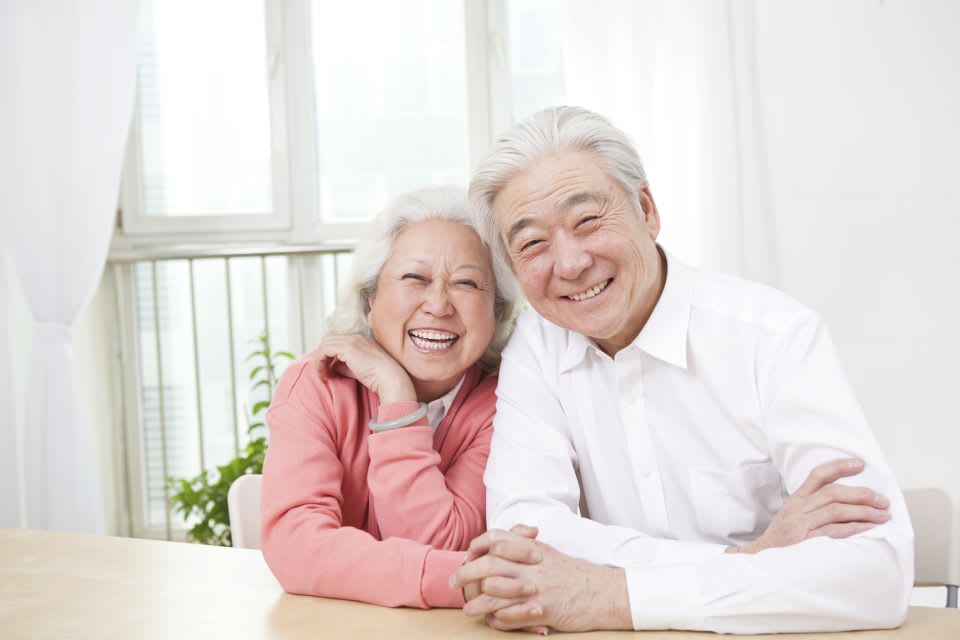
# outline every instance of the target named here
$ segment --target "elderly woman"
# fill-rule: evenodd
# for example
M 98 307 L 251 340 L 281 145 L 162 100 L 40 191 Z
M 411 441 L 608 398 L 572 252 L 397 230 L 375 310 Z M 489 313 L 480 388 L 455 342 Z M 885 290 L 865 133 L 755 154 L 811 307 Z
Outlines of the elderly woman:
M 398 198 L 376 219 L 369 236 L 356 248 L 353 278 L 317 351 L 292 364 L 280 379 L 267 417 L 270 433 L 262 490 L 262 549 L 266 561 L 284 588 L 292 593 L 351 599 L 389 606 L 462 607 L 462 593 L 447 584 L 452 573 L 463 561 L 468 543 L 485 529 L 485 493 L 482 479 L 489 448 L 495 404 L 495 370 L 512 315 L 514 293 L 510 276 L 475 233 L 463 190 L 452 187 L 422 189 Z

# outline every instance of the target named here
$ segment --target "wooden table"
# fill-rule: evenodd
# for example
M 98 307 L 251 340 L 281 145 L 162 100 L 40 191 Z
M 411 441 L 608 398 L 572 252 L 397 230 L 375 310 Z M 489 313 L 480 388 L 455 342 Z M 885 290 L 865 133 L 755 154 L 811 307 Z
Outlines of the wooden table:
M 505 640 L 537 636 L 497 632 L 455 610 L 394 609 L 336 600 L 284 594 L 265 564 L 259 551 L 201 546 L 189 544 L 17 529 L 0 530 L 0 638 L 142 639 L 235 638 L 277 639 L 364 638 L 392 640 L 431 638 L 480 638 Z M 909 639 L 916 640 L 960 640 L 960 611 L 911 607 L 907 623 L 898 630 L 779 636 L 750 636 L 756 638 L 875 640 Z M 644 639 L 661 640 L 721 638 L 712 634 L 687 632 L 643 632 Z M 562 639 L 588 637 L 592 640 L 624 639 L 630 632 L 596 632 L 589 634 L 558 634 Z

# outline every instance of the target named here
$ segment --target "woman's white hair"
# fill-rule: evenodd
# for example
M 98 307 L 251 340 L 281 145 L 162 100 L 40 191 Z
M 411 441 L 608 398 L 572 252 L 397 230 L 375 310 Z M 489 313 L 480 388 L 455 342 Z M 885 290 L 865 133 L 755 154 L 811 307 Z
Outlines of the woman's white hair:
M 558 106 L 542 110 L 519 122 L 499 137 L 493 147 L 479 163 L 469 188 L 471 210 L 480 236 L 505 261 L 510 264 L 508 253 L 498 230 L 492 206 L 496 197 L 511 179 L 534 166 L 540 161 L 564 151 L 585 151 L 593 153 L 600 161 L 607 174 L 623 187 L 632 202 L 636 203 L 640 190 L 647 185 L 647 178 L 637 151 L 628 136 L 602 116 L 580 107 Z
M 391 254 L 394 241 L 400 233 L 410 225 L 427 220 L 447 220 L 459 223 L 476 232 L 476 227 L 470 214 L 465 189 L 453 186 L 425 187 L 394 198 L 371 224 L 366 236 L 359 242 L 354 253 L 351 277 L 341 294 L 337 308 L 328 319 L 327 327 L 328 333 L 372 335 L 367 319 L 371 308 L 370 301 L 375 298 L 380 272 Z M 480 367 L 487 371 L 495 370 L 499 363 L 501 352 L 511 330 L 518 289 L 510 269 L 497 252 L 490 250 L 495 282 L 495 332 L 493 340 L 479 361 Z

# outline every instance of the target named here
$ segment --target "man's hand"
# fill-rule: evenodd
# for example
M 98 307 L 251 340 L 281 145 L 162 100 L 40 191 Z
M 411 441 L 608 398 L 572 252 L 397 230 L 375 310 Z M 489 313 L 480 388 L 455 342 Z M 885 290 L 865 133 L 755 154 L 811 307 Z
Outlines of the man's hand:
M 487 625 L 500 630 L 526 629 L 535 630 L 585 631 L 596 629 L 632 629 L 632 624 L 624 570 L 600 566 L 568 556 L 545 544 L 516 533 L 499 531 L 490 540 L 489 532 L 474 541 L 468 554 L 469 561 L 457 570 L 451 581 L 452 586 L 474 585 L 464 591 L 468 600 L 463 611 L 468 615 L 484 615 Z M 483 549 L 485 554 L 477 557 Z
M 729 547 L 727 553 L 755 553 L 769 548 L 790 546 L 812 537 L 823 536 L 834 538 L 845 538 L 861 533 L 889 520 L 889 500 L 865 487 L 851 487 L 835 483 L 839 478 L 856 475 L 864 469 L 864 462 L 858 459 L 842 459 L 819 465 L 812 470 L 806 480 L 788 500 L 776 515 L 767 530 L 757 539 L 745 547 Z

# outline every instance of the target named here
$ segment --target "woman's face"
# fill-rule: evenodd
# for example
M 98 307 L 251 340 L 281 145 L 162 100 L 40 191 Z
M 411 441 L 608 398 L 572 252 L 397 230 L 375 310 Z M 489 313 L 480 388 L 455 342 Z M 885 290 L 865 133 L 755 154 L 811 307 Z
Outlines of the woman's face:
M 480 358 L 493 338 L 495 329 L 494 307 L 495 281 L 489 252 L 474 231 L 459 223 L 446 220 L 429 220 L 410 225 L 395 238 L 390 254 L 379 275 L 376 297 L 372 300 L 368 321 L 376 341 L 409 373 L 419 400 L 427 401 L 440 397 L 455 386 L 466 370 Z

